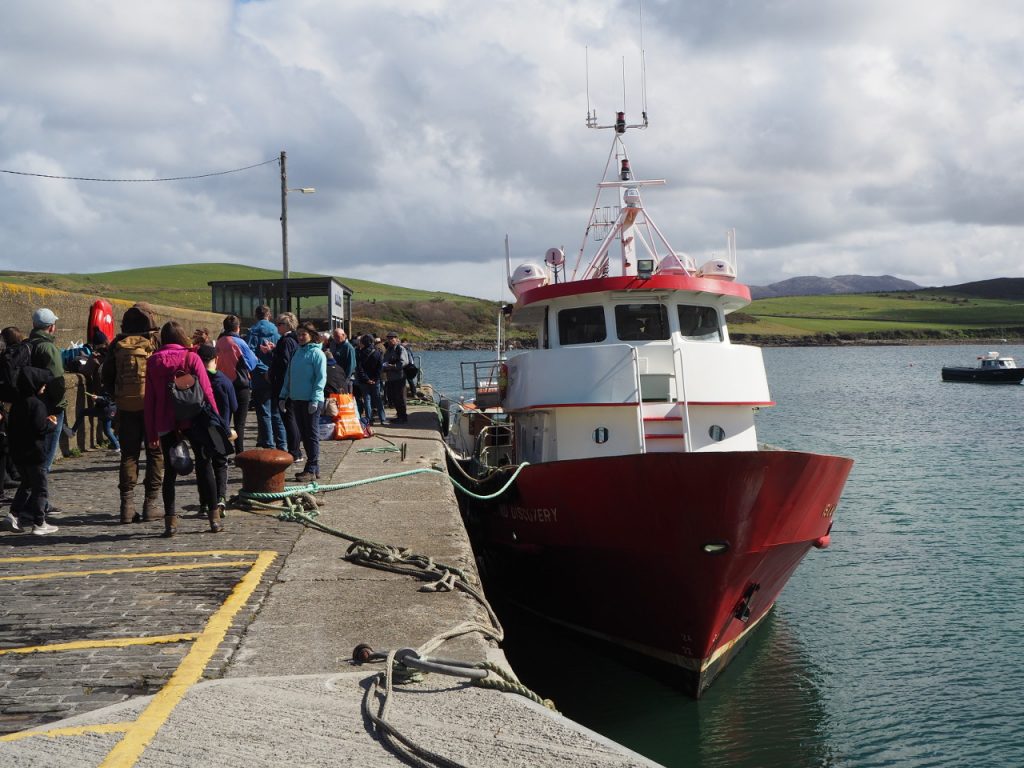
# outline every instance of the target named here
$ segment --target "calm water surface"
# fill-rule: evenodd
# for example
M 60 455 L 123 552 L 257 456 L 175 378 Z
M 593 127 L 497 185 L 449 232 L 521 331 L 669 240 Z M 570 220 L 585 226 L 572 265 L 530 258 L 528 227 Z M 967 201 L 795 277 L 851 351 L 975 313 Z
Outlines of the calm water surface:
M 762 410 L 757 419 L 760 440 L 782 447 L 847 455 L 856 461 L 837 512 L 830 549 L 810 552 L 753 640 L 699 703 L 684 697 L 658 675 L 545 625 L 507 616 L 507 654 L 523 679 L 572 718 L 668 766 L 1024 766 L 1024 623 L 1017 604 L 1024 592 L 1024 481 L 1024 387 L 942 383 L 942 364 L 970 365 L 986 348 L 972 346 L 766 349 L 764 355 L 775 407 Z M 448 392 L 458 388 L 458 360 L 486 359 L 479 353 L 424 353 L 426 377 Z M 1024 364 L 1024 347 L 998 347 Z M 665 592 L 666 611 L 674 597 Z

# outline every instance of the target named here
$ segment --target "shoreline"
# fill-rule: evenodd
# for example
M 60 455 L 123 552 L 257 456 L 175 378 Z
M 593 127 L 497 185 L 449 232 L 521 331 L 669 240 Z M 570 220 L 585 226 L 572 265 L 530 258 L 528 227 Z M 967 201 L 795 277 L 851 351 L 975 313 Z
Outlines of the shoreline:
M 733 343 L 762 347 L 791 347 L 898 346 L 968 346 L 1017 345 L 1024 344 L 1024 337 L 980 337 L 967 339 L 961 338 L 880 339 L 860 338 L 849 339 L 839 338 L 799 337 L 769 337 L 762 339 L 752 338 L 742 334 L 737 334 L 730 337 Z M 434 342 L 412 342 L 415 351 L 466 351 L 495 352 L 495 342 L 467 340 L 451 340 Z M 510 350 L 537 349 L 536 344 L 525 343 L 519 340 L 514 340 L 505 348 Z

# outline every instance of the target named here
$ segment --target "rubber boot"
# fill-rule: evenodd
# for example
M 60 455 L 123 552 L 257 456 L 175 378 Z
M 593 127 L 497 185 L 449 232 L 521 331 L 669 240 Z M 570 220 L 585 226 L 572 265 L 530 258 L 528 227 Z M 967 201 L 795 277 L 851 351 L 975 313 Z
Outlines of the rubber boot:
M 164 515 L 165 529 L 161 536 L 164 538 L 172 538 L 176 533 L 178 519 L 177 515 Z
M 158 495 L 151 496 L 147 495 L 144 501 L 141 520 L 147 522 L 153 521 L 161 517 L 158 513 L 158 506 L 161 502 L 161 497 Z
M 139 517 L 136 511 L 133 497 L 128 497 L 122 496 L 120 504 L 120 523 L 126 524 L 138 521 Z
M 210 528 L 211 532 L 218 533 L 223 530 L 223 526 L 221 522 L 223 511 L 223 505 L 219 504 L 213 506 L 209 513 Z

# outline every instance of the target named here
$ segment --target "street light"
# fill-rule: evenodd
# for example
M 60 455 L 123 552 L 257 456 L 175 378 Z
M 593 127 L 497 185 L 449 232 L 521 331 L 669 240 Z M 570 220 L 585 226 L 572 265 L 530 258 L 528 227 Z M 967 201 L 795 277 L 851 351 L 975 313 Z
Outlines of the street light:
M 289 270 L 288 251 L 287 213 L 287 192 L 299 192 L 303 194 L 311 194 L 316 192 L 314 187 L 291 188 L 287 187 L 286 152 L 281 150 L 280 156 L 281 198 L 282 253 L 283 259 L 282 282 L 282 311 L 290 311 L 290 299 L 288 289 Z

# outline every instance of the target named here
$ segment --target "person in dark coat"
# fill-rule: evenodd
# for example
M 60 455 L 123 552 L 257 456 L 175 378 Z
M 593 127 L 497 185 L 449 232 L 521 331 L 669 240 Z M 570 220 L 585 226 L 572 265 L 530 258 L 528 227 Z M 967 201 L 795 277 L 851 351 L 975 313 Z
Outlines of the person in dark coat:
M 373 336 L 366 334 L 358 338 L 357 361 L 355 376 L 355 392 L 357 404 L 361 415 L 371 424 L 375 415 L 378 419 L 378 423 L 385 426 L 387 422 L 381 397 L 380 381 L 382 362 L 382 356 L 375 346 Z
M 233 415 L 239 406 L 234 385 L 223 372 L 217 371 L 217 350 L 212 344 L 200 345 L 196 352 L 206 367 L 217 408 L 217 414 L 207 414 L 207 420 L 202 420 L 198 426 L 205 434 L 195 436 L 197 472 L 204 472 L 207 462 L 211 465 L 215 477 L 217 497 L 212 499 L 200 498 L 200 517 L 207 516 L 216 506 L 219 516 L 223 517 L 227 495 L 227 457 L 231 452 L 234 439 Z M 199 491 L 205 488 L 200 484 Z
M 279 405 L 287 371 L 292 357 L 299 345 L 295 333 L 298 323 L 296 316 L 288 311 L 279 315 L 276 320 L 280 338 L 274 347 L 271 361 L 268 372 L 272 393 L 272 408 L 277 409 L 284 424 L 288 451 L 296 462 L 302 459 L 300 434 L 295 414 L 289 409 L 280 412 Z
M 21 476 L 21 481 L 12 504 L 12 513 L 19 518 L 20 527 L 26 531 L 31 523 L 31 532 L 36 535 L 45 535 L 57 532 L 58 528 L 46 522 L 46 514 L 48 507 L 48 439 L 58 428 L 58 418 L 49 412 L 51 406 L 43 399 L 48 385 L 53 382 L 54 376 L 46 369 L 27 366 L 20 370 L 17 385 L 19 395 L 11 409 L 8 433 L 11 451 Z

